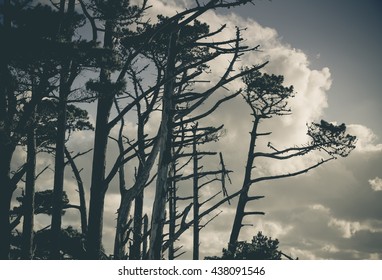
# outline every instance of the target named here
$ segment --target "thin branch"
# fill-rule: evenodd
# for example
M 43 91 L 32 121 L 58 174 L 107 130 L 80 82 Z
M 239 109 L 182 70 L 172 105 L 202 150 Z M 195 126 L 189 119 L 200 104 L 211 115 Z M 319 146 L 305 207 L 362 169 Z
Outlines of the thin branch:
M 215 215 L 210 219 L 203 225 L 200 227 L 200 231 L 201 230 L 204 228 L 211 222 L 220 215 L 223 211 L 221 211 Z
M 316 168 L 321 165 L 331 160 L 335 159 L 335 157 L 330 157 L 332 158 L 324 159 L 326 160 L 323 159 L 319 162 L 314 165 L 311 166 L 302 170 L 295 172 L 278 175 L 268 176 L 258 178 L 251 180 L 251 184 L 263 181 L 273 180 L 278 179 L 296 176 L 301 174 L 306 173 L 312 169 Z

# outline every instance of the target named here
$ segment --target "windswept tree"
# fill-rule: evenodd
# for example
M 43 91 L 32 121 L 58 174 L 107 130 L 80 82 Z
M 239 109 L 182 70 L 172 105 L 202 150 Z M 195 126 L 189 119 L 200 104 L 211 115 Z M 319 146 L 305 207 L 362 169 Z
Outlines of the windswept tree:
M 285 87 L 283 84 L 283 76 L 271 75 L 258 71 L 247 74 L 243 79 L 246 89 L 243 98 L 250 109 L 253 120 L 252 130 L 250 133 L 250 141 L 243 181 L 232 228 L 229 243 L 229 250 L 234 252 L 237 245 L 240 231 L 244 224 L 243 222 L 244 218 L 252 215 L 263 215 L 265 212 L 251 211 L 244 211 L 248 203 L 263 198 L 263 196 L 250 196 L 249 192 L 252 186 L 261 182 L 292 177 L 305 173 L 326 163 L 337 158 L 338 156 L 345 157 L 355 148 L 356 137 L 346 134 L 346 128 L 345 124 L 337 125 L 331 124 L 323 120 L 319 123 L 313 123 L 308 126 L 307 136 L 311 139 L 303 145 L 280 149 L 269 142 L 265 151 L 259 150 L 259 138 L 269 136 L 272 132 L 265 132 L 261 130 L 267 120 L 273 117 L 289 115 L 292 111 L 288 106 L 288 100 L 294 96 L 293 86 Z M 264 175 L 266 176 L 255 176 L 256 165 L 261 164 L 255 162 L 263 158 L 277 161 L 290 159 L 301 156 L 305 156 L 314 152 L 319 152 L 322 158 L 316 162 L 304 168 L 287 173 Z

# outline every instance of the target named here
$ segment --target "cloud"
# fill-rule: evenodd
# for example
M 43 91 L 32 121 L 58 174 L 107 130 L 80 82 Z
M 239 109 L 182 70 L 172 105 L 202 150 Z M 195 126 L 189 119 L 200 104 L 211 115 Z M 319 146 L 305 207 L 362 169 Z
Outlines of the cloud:
M 372 233 L 382 233 L 382 225 L 381 221 L 365 221 L 361 223 L 362 222 L 356 221 L 350 221 L 333 218 L 331 218 L 328 224 L 329 227 L 332 227 L 337 229 L 342 233 L 342 237 L 345 238 L 352 238 L 357 232 L 364 231 Z
M 337 228 L 338 229 L 341 231 L 343 237 L 346 238 L 351 238 L 355 233 L 361 229 L 361 226 L 359 222 L 351 222 L 343 220 L 332 218 L 329 222 L 328 226 Z
M 330 213 L 330 209 L 321 204 L 315 204 L 313 205 L 309 205 L 309 208 L 313 210 L 314 210 L 328 214 Z
M 382 191 L 382 179 L 378 177 L 376 177 L 373 179 L 368 180 L 368 182 L 373 190 L 376 191 Z
M 357 138 L 356 148 L 355 150 L 363 153 L 378 152 L 382 151 L 382 143 L 377 143 L 375 142 L 379 139 L 378 138 L 371 129 L 370 129 L 363 125 L 359 124 L 349 124 L 351 125 L 347 125 L 347 127 L 349 134 L 355 135 Z
M 331 244 L 329 244 L 325 245 L 322 249 L 322 251 L 330 252 L 331 253 L 335 253 L 340 252 L 340 248 L 339 250 L 335 245 Z

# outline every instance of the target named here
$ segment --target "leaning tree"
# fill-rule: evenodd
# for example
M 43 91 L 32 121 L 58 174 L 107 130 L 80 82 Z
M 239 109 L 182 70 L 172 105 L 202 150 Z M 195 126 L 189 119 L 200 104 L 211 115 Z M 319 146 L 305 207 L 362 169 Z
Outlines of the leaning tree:
M 244 76 L 243 80 L 246 87 L 243 97 L 246 103 L 250 108 L 253 119 L 252 129 L 250 133 L 250 141 L 242 186 L 229 241 L 229 249 L 234 253 L 239 236 L 240 230 L 244 226 L 243 219 L 248 216 L 255 215 L 263 215 L 265 212 L 251 211 L 244 211 L 248 203 L 263 198 L 263 196 L 253 196 L 249 195 L 250 189 L 257 183 L 296 176 L 307 172 L 337 158 L 338 156 L 345 157 L 355 148 L 356 137 L 346 133 L 346 128 L 345 124 L 337 125 L 329 123 L 323 120 L 319 123 L 313 123 L 308 126 L 307 134 L 309 137 L 309 141 L 301 146 L 295 145 L 291 147 L 279 149 L 269 142 L 264 151 L 258 143 L 260 138 L 269 136 L 272 132 L 266 131 L 262 131 L 261 127 L 267 127 L 263 124 L 272 117 L 290 115 L 292 110 L 288 107 L 288 100 L 294 96 L 294 91 L 292 86 L 288 87 L 283 86 L 283 76 L 271 75 L 257 71 Z M 287 173 L 273 174 L 267 175 L 255 176 L 255 170 L 259 160 L 264 158 L 278 161 L 291 159 L 297 157 L 306 156 L 314 152 L 319 152 L 321 156 L 320 160 L 301 169 Z

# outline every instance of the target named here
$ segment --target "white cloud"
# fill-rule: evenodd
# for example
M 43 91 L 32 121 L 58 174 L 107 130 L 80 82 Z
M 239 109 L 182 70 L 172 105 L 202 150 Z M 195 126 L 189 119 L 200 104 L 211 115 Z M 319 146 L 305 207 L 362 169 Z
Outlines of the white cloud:
M 336 228 L 342 233 L 342 237 L 345 238 L 350 238 L 357 232 L 361 230 L 361 224 L 358 222 L 352 222 L 338 219 L 334 218 L 331 218 L 328 224 L 328 226 Z
M 378 138 L 371 129 L 366 127 L 366 126 L 359 124 L 349 124 L 351 125 L 347 125 L 347 127 L 349 134 L 354 135 L 357 137 L 356 149 L 355 150 L 359 152 L 378 152 L 382 151 L 382 144 L 380 143 L 377 144 L 376 142 Z
M 325 245 L 322 249 L 323 251 L 331 253 L 336 253 L 340 251 L 335 245 L 331 244 L 329 244 Z
M 330 213 L 330 209 L 321 204 L 313 204 L 315 205 L 310 205 L 309 208 L 313 210 L 314 210 L 328 214 Z
M 350 221 L 333 218 L 331 218 L 328 224 L 329 227 L 335 228 L 339 230 L 342 234 L 343 239 L 344 238 L 350 238 L 354 236 L 357 232 L 362 231 L 367 231 L 373 233 L 381 233 L 382 231 L 382 224 L 380 221 L 374 220 L 369 220 L 361 222 L 357 221 Z
M 376 177 L 373 179 L 368 180 L 369 183 L 371 187 L 374 191 L 382 191 L 382 179 L 378 177 Z
M 377 253 L 372 253 L 369 255 L 369 259 L 372 260 L 380 260 L 381 258 L 381 254 Z
M 273 238 L 279 238 L 289 233 L 293 228 L 293 226 L 289 225 L 287 225 L 272 221 L 265 221 L 263 220 L 262 222 L 258 223 L 257 229 L 258 227 L 260 232 L 261 231 L 266 235 L 268 235 Z

